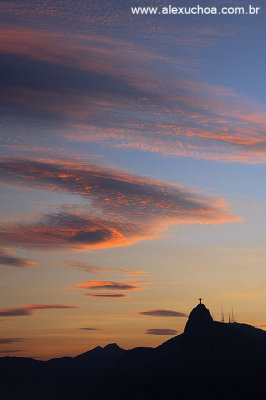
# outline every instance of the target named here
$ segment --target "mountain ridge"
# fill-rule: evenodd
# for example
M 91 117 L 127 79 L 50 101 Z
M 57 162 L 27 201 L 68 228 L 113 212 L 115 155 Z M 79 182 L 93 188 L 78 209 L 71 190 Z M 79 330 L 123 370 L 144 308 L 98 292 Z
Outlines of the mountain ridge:
M 0 358 L 0 388 L 7 400 L 22 398 L 17 391 L 22 387 L 27 399 L 35 399 L 35 391 L 46 381 L 46 388 L 42 387 L 42 393 L 37 396 L 41 399 L 66 399 L 74 398 L 82 400 L 88 398 L 86 389 L 89 384 L 91 394 L 96 395 L 98 399 L 115 398 L 142 399 L 158 399 L 163 397 L 170 400 L 179 392 L 179 398 L 192 399 L 220 398 L 222 391 L 221 386 L 235 394 L 234 400 L 243 391 L 243 396 L 247 393 L 266 389 L 266 368 L 265 364 L 266 354 L 266 332 L 247 324 L 233 323 L 223 323 L 213 320 L 209 311 L 201 302 L 191 312 L 183 333 L 173 337 L 154 348 L 150 347 L 139 347 L 127 350 L 121 348 L 115 343 L 111 343 L 103 347 L 99 346 L 73 357 L 56 358 L 45 361 L 22 357 L 10 357 L 6 356 Z

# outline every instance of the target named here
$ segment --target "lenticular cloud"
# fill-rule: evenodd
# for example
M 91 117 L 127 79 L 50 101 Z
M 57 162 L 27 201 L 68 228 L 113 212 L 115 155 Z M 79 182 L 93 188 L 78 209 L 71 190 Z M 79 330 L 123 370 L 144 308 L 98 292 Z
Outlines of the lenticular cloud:
M 14 223 L 0 222 L 0 245 L 12 246 L 33 247 L 45 249 L 52 249 L 63 248 L 71 250 L 85 250 L 130 245 L 140 240 L 155 238 L 171 224 L 184 223 L 192 223 L 215 224 L 236 221 L 241 219 L 230 214 L 224 200 L 204 195 L 184 186 L 124 173 L 114 169 L 106 168 L 101 168 L 95 165 L 85 165 L 76 161 L 65 163 L 54 161 L 41 161 L 14 159 L 5 159 L 0 162 L 0 182 L 7 184 L 18 185 L 28 188 L 40 189 L 52 192 L 65 192 L 82 198 L 86 201 L 83 207 L 75 206 L 53 213 L 41 215 L 33 220 Z

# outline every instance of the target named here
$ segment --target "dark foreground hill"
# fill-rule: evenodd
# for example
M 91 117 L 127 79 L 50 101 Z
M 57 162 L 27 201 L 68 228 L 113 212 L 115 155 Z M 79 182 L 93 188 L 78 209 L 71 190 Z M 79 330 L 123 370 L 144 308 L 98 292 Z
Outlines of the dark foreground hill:
M 204 399 L 239 399 L 260 397 L 265 398 L 266 394 L 266 332 L 245 324 L 233 323 L 229 324 L 213 321 L 208 309 L 203 304 L 199 304 L 191 312 L 183 334 L 174 337 L 156 348 L 137 348 L 125 351 L 115 344 L 96 348 L 73 358 L 69 357 L 54 359 L 45 362 L 27 358 L 13 357 L 0 357 L 0 387 L 2 398 L 6 400 L 35 399 L 41 400 L 56 399 L 75 399 L 79 400 L 92 399 L 120 399 L 139 400 L 164 399 L 168 400 L 179 399 L 193 400 Z

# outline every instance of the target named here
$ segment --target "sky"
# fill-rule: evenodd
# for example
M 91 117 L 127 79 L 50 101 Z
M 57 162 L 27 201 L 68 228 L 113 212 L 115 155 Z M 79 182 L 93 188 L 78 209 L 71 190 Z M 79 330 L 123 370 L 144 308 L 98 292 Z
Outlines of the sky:
M 265 258 L 266 173 L 265 6 L 262 1 L 254 0 L 252 6 L 260 7 L 258 14 L 230 15 L 186 15 L 182 14 L 133 15 L 130 7 L 169 7 L 166 1 L 138 1 L 33 0 L 4 1 L 0 2 L 0 88 L 1 131 L 0 186 L 1 194 L 0 229 L 0 356 L 19 356 L 43 359 L 76 355 L 97 346 L 115 342 L 126 350 L 137 346 L 156 346 L 174 335 L 182 333 L 189 313 L 201 297 L 215 319 L 220 321 L 222 309 L 227 321 L 233 310 L 235 320 L 266 329 L 266 281 Z M 204 1 L 204 7 L 241 7 L 249 11 L 250 0 Z M 201 5 L 201 1 L 187 0 L 174 5 L 185 7 Z

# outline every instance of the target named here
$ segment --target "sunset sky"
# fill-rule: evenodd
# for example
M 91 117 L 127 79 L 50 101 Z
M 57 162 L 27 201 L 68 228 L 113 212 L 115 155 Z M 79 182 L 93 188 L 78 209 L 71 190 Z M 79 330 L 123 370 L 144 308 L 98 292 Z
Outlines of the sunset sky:
M 265 264 L 266 166 L 265 9 L 262 0 L 254 0 L 254 6 L 262 6 L 259 15 L 132 15 L 131 6 L 168 6 L 166 1 L 92 0 L 2 0 L 0 4 L 1 155 L 0 164 L 1 201 L 0 222 L 0 356 L 11 355 L 44 359 L 75 355 L 99 345 L 115 342 L 121 347 L 154 346 L 183 331 L 189 313 L 201 297 L 215 319 L 220 320 L 222 307 L 227 321 L 232 308 L 237 321 L 251 324 L 266 329 L 266 273 Z M 248 7 L 250 0 L 223 0 L 222 5 Z M 205 0 L 204 6 L 221 6 L 221 0 Z M 196 5 L 201 1 L 185 0 L 182 5 Z

